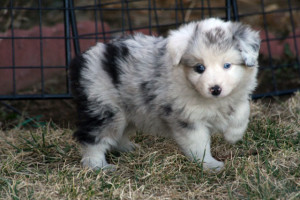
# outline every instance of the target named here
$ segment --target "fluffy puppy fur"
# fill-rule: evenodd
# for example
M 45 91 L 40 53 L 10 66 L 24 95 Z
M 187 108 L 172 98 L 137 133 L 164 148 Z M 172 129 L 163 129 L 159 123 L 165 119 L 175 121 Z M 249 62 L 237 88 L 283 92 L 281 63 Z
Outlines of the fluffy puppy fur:
M 105 158 L 105 153 L 112 149 L 123 151 L 131 151 L 136 145 L 129 140 L 129 135 L 137 130 L 152 134 L 173 137 L 188 158 L 202 162 L 205 169 L 221 170 L 225 164 L 211 157 L 210 142 L 211 134 L 217 132 L 222 133 L 228 142 L 234 143 L 241 139 L 247 127 L 249 115 L 249 96 L 256 86 L 256 76 L 258 69 L 258 55 L 260 44 L 259 34 L 247 26 L 234 22 L 225 22 L 219 19 L 212 18 L 197 22 L 192 22 L 182 26 L 177 30 L 171 31 L 167 38 L 150 36 L 139 34 L 113 40 L 107 44 L 99 43 L 74 59 L 70 65 L 72 86 L 78 107 L 79 114 L 78 129 L 73 135 L 82 145 L 82 164 L 93 169 L 110 167 Z

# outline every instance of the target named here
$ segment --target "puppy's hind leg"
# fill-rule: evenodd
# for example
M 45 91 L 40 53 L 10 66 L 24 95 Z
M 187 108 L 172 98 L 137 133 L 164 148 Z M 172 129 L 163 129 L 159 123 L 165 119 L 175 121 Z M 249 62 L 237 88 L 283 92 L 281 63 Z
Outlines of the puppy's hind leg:
M 108 163 L 105 158 L 106 152 L 113 148 L 117 146 L 118 141 L 122 136 L 126 122 L 123 114 L 120 109 L 116 108 L 111 105 L 102 105 L 98 110 L 91 112 L 83 112 L 78 125 L 78 130 L 74 133 L 74 137 L 82 144 L 82 158 L 81 162 L 84 167 L 88 167 L 92 169 L 102 169 L 113 168 L 113 166 Z
M 95 144 L 84 144 L 82 147 L 82 157 L 81 162 L 83 167 L 87 167 L 94 170 L 101 169 L 110 169 L 114 170 L 115 166 L 110 164 L 106 161 L 105 155 L 108 150 L 109 150 L 111 145 L 110 143 L 114 141 L 108 141 L 111 139 L 107 138 L 106 139 L 102 139 L 99 143 Z

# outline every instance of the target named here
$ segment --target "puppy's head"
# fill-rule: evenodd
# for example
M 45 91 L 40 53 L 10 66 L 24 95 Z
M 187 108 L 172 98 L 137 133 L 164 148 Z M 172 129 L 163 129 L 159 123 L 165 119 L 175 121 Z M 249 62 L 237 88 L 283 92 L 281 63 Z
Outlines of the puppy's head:
M 167 49 L 173 65 L 182 67 L 187 79 L 191 84 L 202 96 L 211 98 L 228 96 L 230 93 L 238 88 L 247 90 L 245 82 L 250 81 L 255 86 L 255 78 L 257 71 L 258 62 L 257 62 L 260 44 L 260 40 L 258 32 L 254 31 L 247 26 L 240 24 L 242 23 L 225 22 L 219 19 L 212 18 L 199 22 L 193 22 L 182 26 L 177 30 L 171 32 L 168 38 Z

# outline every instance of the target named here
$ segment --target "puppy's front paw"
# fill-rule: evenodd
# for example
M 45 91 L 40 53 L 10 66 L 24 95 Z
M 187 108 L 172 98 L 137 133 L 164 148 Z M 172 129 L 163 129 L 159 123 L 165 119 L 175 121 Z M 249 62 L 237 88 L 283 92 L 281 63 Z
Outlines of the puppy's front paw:
M 247 127 L 245 124 L 244 126 L 236 128 L 232 128 L 226 131 L 224 135 L 225 140 L 232 144 L 234 144 L 239 141 L 242 140 L 243 137 L 246 129 Z
M 214 160 L 211 161 L 202 163 L 205 170 L 208 170 L 214 172 L 218 172 L 224 169 L 224 163 L 220 161 Z
M 117 166 L 110 164 L 107 163 L 106 160 L 100 159 L 89 157 L 83 157 L 81 161 L 82 166 L 90 169 L 95 170 L 101 169 L 107 171 L 115 171 L 117 167 Z

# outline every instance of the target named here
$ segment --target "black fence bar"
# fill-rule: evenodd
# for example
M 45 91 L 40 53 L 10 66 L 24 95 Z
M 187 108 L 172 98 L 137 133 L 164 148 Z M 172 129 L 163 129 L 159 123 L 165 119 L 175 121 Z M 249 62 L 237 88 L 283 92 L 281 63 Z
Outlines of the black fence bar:
M 68 65 L 70 64 L 71 60 L 71 46 L 69 36 L 70 38 L 70 26 L 69 22 L 76 19 L 72 18 L 72 16 L 70 6 L 71 5 L 70 0 L 64 0 L 64 4 L 65 8 L 64 13 L 64 18 L 65 38 L 66 36 L 65 43 L 65 48 L 66 66 L 66 72 L 67 76 L 66 77 L 67 89 L 66 93 L 69 94 L 71 94 L 70 85 L 70 80 L 68 76 Z M 76 32 L 77 28 L 74 28 L 73 33 Z M 76 39 L 74 39 L 74 44 L 76 44 Z M 79 48 L 79 43 L 78 46 L 78 51 L 80 51 Z M 78 40 L 77 41 L 78 43 Z M 76 51 L 76 48 L 75 49 Z
M 267 43 L 268 53 L 268 61 L 270 65 L 270 66 L 272 69 L 271 74 L 272 72 L 272 82 L 274 93 L 277 93 L 278 91 L 277 82 L 275 77 L 274 68 L 272 57 L 271 48 L 270 43 Z M 269 38 L 268 25 L 266 22 L 266 14 L 264 10 L 265 9 L 264 4 L 264 0 L 261 0 L 261 8 L 263 12 L 262 15 L 263 15 L 264 23 L 264 27 L 266 39 L 269 40 L 270 36 Z
M 151 10 L 152 6 L 151 4 L 151 0 L 148 0 L 148 19 L 149 29 L 149 33 L 152 34 L 152 14 Z M 176 14 L 176 25 L 177 23 L 177 12 Z M 176 4 L 177 7 L 177 0 L 176 0 L 175 4 Z
M 300 58 L 297 42 L 297 37 L 298 37 L 299 41 L 300 40 L 299 36 L 297 36 L 296 35 L 296 31 L 295 31 L 296 29 L 294 17 L 292 12 L 293 8 L 292 10 L 292 5 L 290 0 L 288 0 L 289 10 L 290 20 L 292 28 L 293 42 L 294 40 L 294 46 L 296 54 L 296 60 L 299 71 L 299 76 L 300 74 L 300 60 L 299 56 Z
M 101 8 L 97 10 L 99 10 L 100 24 L 101 22 L 102 33 L 103 37 L 102 38 L 104 42 L 107 42 L 106 32 L 105 27 L 103 21 L 104 23 L 103 10 L 102 11 L 101 7 L 98 7 Z M 100 0 L 99 1 L 99 5 L 101 5 L 100 2 Z
M 238 21 L 239 21 L 238 9 L 237 0 L 231 0 L 232 11 L 233 15 L 233 19 L 231 20 Z
M 260 94 L 256 94 L 252 95 L 252 99 L 258 99 L 266 97 L 279 96 L 281 96 L 291 94 L 295 92 L 299 91 L 299 89 L 291 89 L 289 90 L 277 91 L 271 92 Z
M 16 95 L 16 79 L 15 62 L 15 53 L 14 55 L 15 50 L 15 46 L 14 31 L 14 19 L 13 8 L 14 10 L 13 4 L 13 0 L 11 0 L 10 7 L 11 24 L 12 28 L 11 27 L 11 32 L 12 40 L 11 38 L 12 52 L 12 70 L 13 74 L 12 72 L 13 86 L 13 95 Z
M 231 20 L 231 0 L 226 0 L 226 9 L 227 7 L 226 12 L 226 19 L 227 21 Z
M 39 38 L 40 42 L 40 63 L 41 67 L 40 65 L 41 73 L 41 93 L 43 96 L 45 92 L 44 87 L 45 80 L 44 77 L 44 71 L 43 54 L 43 41 L 42 37 L 43 39 L 42 32 L 42 5 L 41 0 L 38 1 L 39 13 L 39 30 L 40 40 Z
M 25 95 L 15 95 L 14 94 L 13 99 L 11 95 L 1 95 L 1 100 L 32 100 L 37 99 L 35 100 L 52 99 L 69 99 L 73 98 L 71 94 L 29 94 Z
M 70 21 L 72 29 L 73 42 L 74 46 L 75 54 L 78 55 L 80 54 L 80 46 L 78 38 L 78 34 L 77 23 L 76 17 L 73 4 L 73 0 L 69 0 L 70 14 Z

